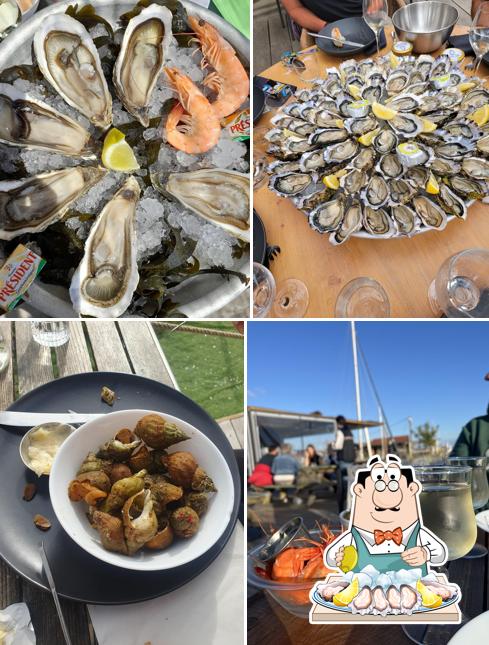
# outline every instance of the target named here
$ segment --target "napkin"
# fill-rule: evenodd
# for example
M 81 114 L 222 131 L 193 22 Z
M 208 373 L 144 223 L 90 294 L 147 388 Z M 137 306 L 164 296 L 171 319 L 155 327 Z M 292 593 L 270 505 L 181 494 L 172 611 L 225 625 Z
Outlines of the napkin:
M 465 35 L 455 35 L 451 36 L 448 40 L 448 46 L 460 49 L 467 55 L 473 56 L 474 54 L 472 47 L 470 44 L 469 37 L 466 33 Z
M 0 643 L 4 643 L 4 645 L 35 645 L 36 639 L 31 621 L 29 610 L 25 603 L 17 603 L 11 605 L 0 611 Z
M 242 525 L 238 522 L 229 542 L 215 561 L 196 578 L 181 588 L 162 597 L 136 604 L 116 606 L 89 605 L 89 612 L 99 645 L 144 645 L 149 642 L 153 645 L 187 645 L 194 642 L 200 645 L 244 645 L 244 580 L 243 570 L 244 548 L 244 533 Z

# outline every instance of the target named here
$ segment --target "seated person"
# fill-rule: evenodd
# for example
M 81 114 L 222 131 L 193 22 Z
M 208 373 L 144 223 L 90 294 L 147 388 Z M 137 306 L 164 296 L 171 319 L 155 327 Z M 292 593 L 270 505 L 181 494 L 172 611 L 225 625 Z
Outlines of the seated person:
M 314 466 L 319 466 L 321 463 L 321 458 L 317 452 L 313 444 L 309 444 L 306 448 L 304 458 L 304 464 L 306 467 L 316 465 Z
M 458 456 L 462 457 L 471 456 L 489 456 L 489 407 L 488 405 L 487 414 L 473 418 L 463 427 L 456 441 L 450 456 Z
M 278 485 L 283 485 L 285 486 L 294 484 L 299 469 L 299 465 L 296 459 L 290 454 L 293 447 L 289 444 L 283 444 L 281 448 L 281 454 L 276 457 L 272 465 L 272 472 L 274 476 L 274 483 Z
M 272 465 L 279 452 L 279 445 L 274 445 L 269 447 L 267 453 L 261 457 L 248 479 L 248 484 L 260 487 L 270 486 L 273 485 Z
M 292 20 L 303 30 L 300 39 L 301 50 L 314 44 L 314 39 L 306 34 L 307 31 L 312 32 L 318 32 L 328 23 L 344 18 L 355 16 L 361 16 L 363 12 L 362 4 L 362 0 L 281 0 L 283 6 Z M 474 3 L 479 0 L 473 0 Z

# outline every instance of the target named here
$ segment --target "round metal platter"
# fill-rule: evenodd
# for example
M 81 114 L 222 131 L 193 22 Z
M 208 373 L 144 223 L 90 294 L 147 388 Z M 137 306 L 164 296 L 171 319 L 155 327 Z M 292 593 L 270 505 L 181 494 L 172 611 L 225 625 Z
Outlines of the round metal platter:
M 37 412 L 65 412 L 70 409 L 80 413 L 100 413 L 128 409 L 145 409 L 165 412 L 185 420 L 199 429 L 216 445 L 228 463 L 234 483 L 234 505 L 230 520 L 223 534 L 205 554 L 192 562 L 174 569 L 152 572 L 141 572 L 123 569 L 100 561 L 79 547 L 63 529 L 57 520 L 49 498 L 48 477 L 38 478 L 22 464 L 19 453 L 19 443 L 27 428 L 0 427 L 0 487 L 4 491 L 2 507 L 3 519 L 0 535 L 0 556 L 18 573 L 37 586 L 49 590 L 42 572 L 39 545 L 43 539 L 59 595 L 66 598 L 92 604 L 123 604 L 145 600 L 166 594 L 184 585 L 205 570 L 221 552 L 232 534 L 237 518 L 240 499 L 240 476 L 235 455 L 226 437 L 218 425 L 200 406 L 178 391 L 148 378 L 115 372 L 92 372 L 61 378 L 34 389 L 10 405 L 10 410 Z M 100 400 L 100 391 L 104 385 L 115 391 L 118 397 L 112 409 Z M 33 525 L 33 516 L 38 513 L 48 518 L 53 526 L 43 534 Z M 37 494 L 31 502 L 22 500 L 24 487 L 27 482 L 36 482 Z
M 31 18 L 17 27 L 0 45 L 0 70 L 16 65 L 32 63 L 31 48 L 34 35 L 48 15 L 59 13 L 64 13 L 69 6 L 76 4 L 80 7 L 90 3 L 99 15 L 107 19 L 114 25 L 122 14 L 132 9 L 137 2 L 119 2 L 106 0 L 65 0 L 52 5 L 37 13 Z M 230 302 L 246 288 L 239 278 L 232 276 L 224 280 L 218 275 L 209 274 L 190 278 L 178 290 L 179 311 L 187 317 L 206 317 Z M 233 46 L 245 62 L 249 64 L 249 41 L 232 26 L 215 13 L 188 0 L 180 0 L 188 12 L 204 19 L 215 26 L 226 40 Z M 41 292 L 41 297 L 36 298 L 35 305 L 45 314 L 53 317 L 77 317 L 69 302 L 68 291 L 56 286 L 37 281 Z M 239 271 L 249 276 L 249 255 L 245 253 Z M 42 292 L 46 292 L 46 298 L 42 299 Z M 71 312 L 71 316 L 67 312 L 67 303 Z

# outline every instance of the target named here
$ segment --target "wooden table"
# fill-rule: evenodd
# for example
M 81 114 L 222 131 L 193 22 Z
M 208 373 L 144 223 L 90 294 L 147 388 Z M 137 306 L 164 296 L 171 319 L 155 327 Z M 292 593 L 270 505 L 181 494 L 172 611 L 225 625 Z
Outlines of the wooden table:
M 11 350 L 10 366 L 0 377 L 0 406 L 3 411 L 16 399 L 38 386 L 57 378 L 73 374 L 94 371 L 114 371 L 135 374 L 153 379 L 179 390 L 177 383 L 151 324 L 145 321 L 124 321 L 114 322 L 97 320 L 70 322 L 70 342 L 62 347 L 50 349 L 42 347 L 32 340 L 31 325 L 26 321 L 11 322 L 0 321 L 0 331 Z M 64 641 L 51 595 L 24 580 L 0 560 L 0 609 L 16 602 L 26 602 L 29 608 L 37 639 L 37 645 L 61 645 Z M 85 604 L 65 600 L 61 601 L 73 645 L 93 645 L 97 643 Z M 243 415 L 223 419 L 222 427 L 234 450 L 243 448 Z M 4 494 L 21 494 L 14 491 L 3 491 Z M 53 369 L 53 354 L 57 358 Z
M 296 617 L 286 611 L 264 593 L 248 594 L 248 645 L 309 645 L 314 642 L 323 645 L 406 645 L 411 642 L 403 633 L 401 626 L 388 624 L 388 619 L 385 624 L 368 626 L 358 625 L 310 625 L 307 620 Z M 467 617 L 474 618 L 488 609 L 489 578 L 488 573 L 488 559 L 487 554 L 484 558 L 469 560 L 460 559 L 449 564 L 449 581 L 459 584 L 462 594 L 460 608 Z M 430 625 L 425 642 L 431 645 L 446 645 L 452 634 L 449 627 L 436 634 Z M 488 547 L 489 534 L 478 530 L 478 542 Z
M 343 286 L 351 280 L 361 276 L 374 278 L 382 284 L 390 300 L 392 317 L 433 317 L 427 296 L 428 287 L 445 259 L 461 250 L 476 247 L 489 247 L 489 206 L 478 202 L 470 208 L 467 220 L 451 221 L 444 231 L 428 231 L 413 238 L 378 240 L 351 238 L 341 246 L 332 246 L 328 240 L 329 234 L 321 235 L 310 228 L 306 218 L 290 201 L 271 192 L 266 185 L 254 192 L 254 207 L 265 224 L 268 244 L 280 246 L 281 252 L 270 265 L 278 285 L 289 277 L 301 280 L 308 286 L 310 299 L 306 317 L 333 317 L 336 299 Z M 303 87 L 307 86 L 295 73 L 279 62 L 261 73 L 265 77 Z M 319 52 L 309 54 L 304 59 L 307 65 L 317 66 L 319 76 L 325 77 L 325 68 L 338 65 L 342 60 Z M 268 112 L 254 127 L 267 126 L 273 113 Z M 488 68 L 482 63 L 479 75 L 488 77 Z M 454 33 L 466 33 L 467 27 L 457 27 Z M 382 51 L 390 51 L 391 38 L 387 32 L 388 49 Z

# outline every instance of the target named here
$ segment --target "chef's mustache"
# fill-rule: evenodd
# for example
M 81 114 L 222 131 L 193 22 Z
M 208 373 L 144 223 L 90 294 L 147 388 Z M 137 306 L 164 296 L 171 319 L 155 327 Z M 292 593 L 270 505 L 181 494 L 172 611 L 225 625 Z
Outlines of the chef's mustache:
M 387 510 L 394 511 L 396 512 L 400 510 L 400 507 L 383 508 L 375 506 L 375 511 L 378 512 L 382 512 Z

